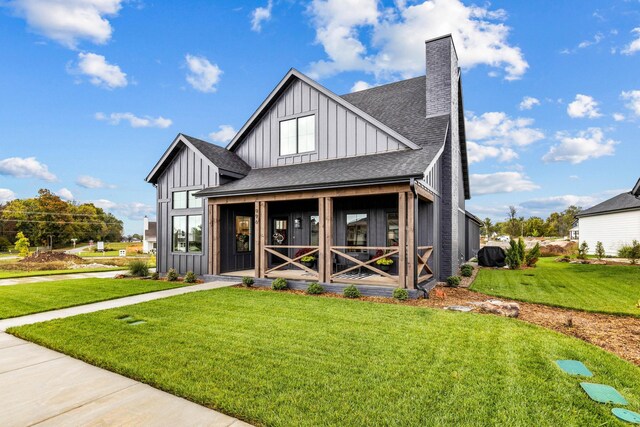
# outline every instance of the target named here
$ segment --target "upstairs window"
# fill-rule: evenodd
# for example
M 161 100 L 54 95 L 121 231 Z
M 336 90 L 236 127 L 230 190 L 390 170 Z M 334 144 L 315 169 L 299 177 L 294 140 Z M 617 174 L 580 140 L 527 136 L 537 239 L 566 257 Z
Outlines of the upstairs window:
M 173 192 L 173 198 L 172 209 L 202 208 L 202 198 L 195 197 L 195 193 L 201 190 L 190 190 L 188 191 L 177 191 Z
M 280 123 L 280 155 L 282 156 L 315 151 L 315 116 L 311 115 L 282 121 Z

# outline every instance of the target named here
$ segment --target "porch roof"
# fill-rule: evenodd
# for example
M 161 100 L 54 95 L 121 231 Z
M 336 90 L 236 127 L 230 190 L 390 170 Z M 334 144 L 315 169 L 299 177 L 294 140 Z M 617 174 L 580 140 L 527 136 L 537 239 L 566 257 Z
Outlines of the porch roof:
M 437 155 L 445 140 L 449 122 L 449 115 L 443 115 L 425 119 L 422 128 L 423 140 L 418 150 L 406 150 L 379 154 L 359 156 L 315 162 L 250 170 L 245 177 L 220 186 L 207 188 L 197 193 L 197 196 L 216 197 L 245 194 L 288 191 L 308 188 L 333 187 L 403 181 L 412 178 L 422 178 L 427 167 Z

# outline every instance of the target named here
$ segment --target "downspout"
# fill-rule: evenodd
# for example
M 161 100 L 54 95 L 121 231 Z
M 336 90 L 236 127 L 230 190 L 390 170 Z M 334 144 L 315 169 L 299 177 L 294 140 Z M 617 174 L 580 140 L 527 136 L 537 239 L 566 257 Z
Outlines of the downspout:
M 417 248 L 418 246 L 418 229 L 419 225 L 418 214 L 418 205 L 419 201 L 417 192 L 415 188 L 415 179 L 411 177 L 409 184 L 410 189 L 414 196 L 413 198 L 414 202 L 414 224 L 413 228 L 414 232 L 414 247 Z M 428 298 L 428 291 L 422 285 L 418 283 L 417 268 L 417 250 L 414 250 L 412 256 L 414 257 L 413 266 L 413 270 L 414 282 L 417 290 L 422 291 L 424 298 Z

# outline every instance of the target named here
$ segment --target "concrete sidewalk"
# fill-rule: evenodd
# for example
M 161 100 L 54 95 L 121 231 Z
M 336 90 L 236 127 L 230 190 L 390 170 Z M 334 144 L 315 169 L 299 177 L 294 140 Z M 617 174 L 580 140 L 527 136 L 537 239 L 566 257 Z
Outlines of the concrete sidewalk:
M 163 298 L 194 292 L 214 289 L 232 286 L 237 283 L 232 282 L 209 282 L 200 284 L 130 296 L 111 300 L 83 305 L 18 317 L 0 320 L 0 331 L 4 331 L 11 327 L 37 323 L 55 319 L 68 317 L 107 309 L 120 307 Z
M 16 278 L 0 279 L 0 286 L 4 286 L 13 285 L 55 281 L 75 279 L 98 278 L 112 278 L 119 274 L 122 274 L 127 268 L 102 272 L 86 272 L 84 274 L 80 268 L 78 273 L 74 273 L 40 276 L 33 276 Z
M 138 382 L 0 332 L 0 422 L 3 427 L 39 425 L 52 426 L 102 426 L 107 425 L 130 426 L 226 426 L 241 427 L 250 425 L 241 421 Z

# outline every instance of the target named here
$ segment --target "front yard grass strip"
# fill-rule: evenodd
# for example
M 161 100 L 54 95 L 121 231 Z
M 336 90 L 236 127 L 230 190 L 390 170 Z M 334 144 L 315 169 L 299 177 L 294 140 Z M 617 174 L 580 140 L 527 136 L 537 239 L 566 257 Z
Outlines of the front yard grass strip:
M 632 409 L 640 406 L 640 368 L 583 341 L 513 319 L 397 305 L 265 291 L 259 292 L 238 288 L 225 288 L 178 296 L 130 306 L 10 329 L 11 333 L 257 425 L 282 426 L 441 426 L 445 425 L 466 426 L 502 425 L 515 426 L 548 426 L 625 425 L 613 417 L 607 405 L 595 405 L 569 375 L 561 375 L 551 361 L 561 359 L 588 360 L 598 380 L 616 387 L 629 401 Z M 132 327 L 117 319 L 125 315 L 148 322 Z
M 181 282 L 175 282 L 129 279 L 104 279 L 91 278 L 87 279 L 77 279 L 4 286 L 0 286 L 0 319 L 20 316 L 96 302 L 183 286 Z
M 102 272 L 126 270 L 126 267 L 114 267 L 112 268 L 79 269 L 53 270 L 35 270 L 31 271 L 9 270 L 0 270 L 0 279 L 6 279 L 26 277 L 60 275 L 81 273 Z
M 536 268 L 521 270 L 491 269 L 481 269 L 470 289 L 472 290 L 494 296 L 535 303 L 599 313 L 640 316 L 640 309 L 637 305 L 640 301 L 640 266 L 596 265 L 573 264 L 556 262 L 554 258 L 541 258 Z

